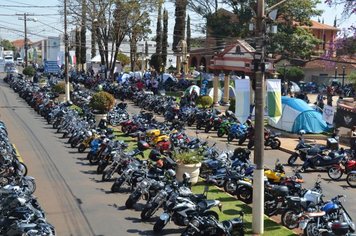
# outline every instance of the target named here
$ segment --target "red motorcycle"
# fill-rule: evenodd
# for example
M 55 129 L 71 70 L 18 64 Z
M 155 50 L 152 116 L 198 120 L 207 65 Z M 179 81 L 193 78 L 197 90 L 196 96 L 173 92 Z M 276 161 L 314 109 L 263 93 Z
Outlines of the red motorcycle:
M 351 158 L 347 158 L 339 163 L 334 165 L 328 169 L 328 176 L 333 180 L 339 180 L 345 172 L 346 175 L 347 174 L 351 172 L 356 170 L 356 160 L 355 160 Z

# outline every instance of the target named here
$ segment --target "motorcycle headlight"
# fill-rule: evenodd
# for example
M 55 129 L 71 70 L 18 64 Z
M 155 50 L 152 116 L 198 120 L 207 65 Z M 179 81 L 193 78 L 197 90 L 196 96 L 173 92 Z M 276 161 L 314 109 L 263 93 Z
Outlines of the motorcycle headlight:
M 197 219 L 193 219 L 191 222 L 191 223 L 194 227 L 199 228 L 200 223 L 199 222 Z
M 142 188 L 146 188 L 148 186 L 148 182 L 145 180 L 141 182 L 140 187 Z

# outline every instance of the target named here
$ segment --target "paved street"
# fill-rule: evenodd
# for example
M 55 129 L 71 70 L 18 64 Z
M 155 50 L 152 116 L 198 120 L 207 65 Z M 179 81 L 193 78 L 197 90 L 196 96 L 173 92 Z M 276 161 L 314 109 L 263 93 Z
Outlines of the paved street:
M 38 115 L 1 80 L 0 85 L 0 119 L 6 123 L 11 141 L 16 145 L 29 168 L 29 175 L 36 177 L 37 189 L 35 193 L 46 212 L 49 222 L 55 225 L 58 235 L 129 235 L 147 235 L 152 234 L 152 226 L 153 222 L 143 223 L 139 220 L 139 211 L 127 210 L 123 207 L 128 195 L 124 194 L 113 194 L 107 193 L 112 183 L 103 183 L 99 181 L 101 177 L 95 174 L 96 167 L 90 166 L 85 158 L 86 154 L 78 154 L 75 149 L 71 149 L 64 139 L 60 139 L 61 134 L 56 134 L 54 129 L 47 125 L 44 119 Z M 356 218 L 356 206 L 351 204 L 356 195 L 355 189 L 350 189 L 344 181 L 329 183 L 324 181 L 322 185 L 327 198 L 340 194 L 346 194 L 348 197 L 345 205 L 354 219 Z M 289 155 L 283 152 L 268 150 L 265 154 L 265 162 L 267 166 L 273 167 L 275 161 L 278 157 L 284 164 Z M 226 148 L 225 139 L 219 139 L 211 132 L 209 140 L 213 142 L 218 139 L 218 146 L 222 149 Z M 311 174 L 304 174 L 306 181 L 305 186 L 311 186 L 316 178 L 316 173 Z M 180 232 L 171 225 L 164 232 L 170 235 L 174 235 Z M 136 112 L 140 110 L 129 105 L 129 110 Z M 206 138 L 208 134 L 200 133 L 199 137 Z M 195 135 L 195 130 L 188 130 L 190 135 Z M 328 176 L 322 173 L 323 178 Z M 232 144 L 229 148 L 235 148 Z

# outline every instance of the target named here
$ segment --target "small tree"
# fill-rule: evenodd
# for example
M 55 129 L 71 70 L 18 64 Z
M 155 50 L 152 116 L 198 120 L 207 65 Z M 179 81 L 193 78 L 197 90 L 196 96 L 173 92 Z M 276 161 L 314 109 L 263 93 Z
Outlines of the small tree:
M 89 104 L 90 108 L 93 109 L 94 112 L 98 114 L 104 114 L 108 112 L 114 107 L 115 103 L 115 98 L 111 94 L 104 91 L 100 91 L 100 92 L 95 93 L 92 97 Z
M 203 108 L 207 108 L 211 106 L 213 103 L 213 99 L 209 96 L 202 96 L 198 97 L 197 103 L 203 107 Z
M 130 62 L 130 58 L 124 54 L 123 53 L 119 53 L 117 56 L 117 60 L 120 61 L 120 62 L 122 66 L 123 67 L 129 64 Z
M 52 87 L 52 91 L 55 93 L 61 94 L 65 94 L 65 84 L 64 82 L 60 82 L 58 83 Z
M 288 81 L 292 81 L 297 82 L 304 79 L 304 71 L 298 67 L 291 67 L 285 70 L 285 76 Z M 284 70 L 282 72 L 284 75 Z
M 356 71 L 352 71 L 347 78 L 354 86 L 355 90 L 356 88 Z
M 28 66 L 24 68 L 23 73 L 25 75 L 29 77 L 33 77 L 34 76 L 36 72 L 34 68 L 32 66 Z

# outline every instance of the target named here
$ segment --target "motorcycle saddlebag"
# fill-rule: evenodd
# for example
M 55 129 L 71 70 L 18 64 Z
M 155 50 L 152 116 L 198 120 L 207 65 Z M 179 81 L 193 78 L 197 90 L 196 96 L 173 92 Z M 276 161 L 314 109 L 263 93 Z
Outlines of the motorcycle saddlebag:
M 346 235 L 349 231 L 349 225 L 345 222 L 334 222 L 331 227 L 332 228 L 332 232 L 336 235 Z

